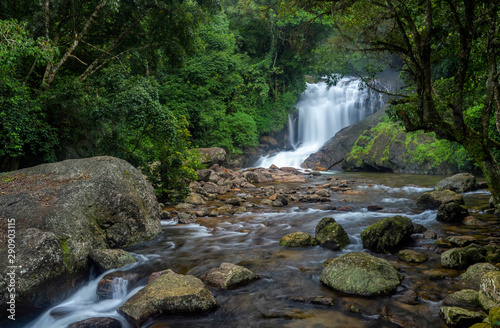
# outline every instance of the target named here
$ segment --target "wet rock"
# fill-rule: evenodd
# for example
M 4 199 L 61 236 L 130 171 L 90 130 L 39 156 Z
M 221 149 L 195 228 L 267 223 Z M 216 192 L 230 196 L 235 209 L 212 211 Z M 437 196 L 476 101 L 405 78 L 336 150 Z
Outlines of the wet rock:
M 351 294 L 367 296 L 384 295 L 389 295 L 395 292 L 397 287 L 401 284 L 403 277 L 387 260 L 377 258 L 369 254 L 362 252 L 353 252 L 341 256 L 331 260 L 328 265 L 324 268 L 320 278 L 322 282 L 333 289 Z
M 235 197 L 237 198 L 230 198 L 226 200 L 226 203 L 234 206 L 240 206 L 242 204 L 243 200 L 241 198 Z
M 260 139 L 260 143 L 266 145 L 267 145 L 272 149 L 278 148 L 279 145 L 277 141 L 273 137 L 269 136 L 262 136 Z
M 437 238 L 437 234 L 434 232 L 430 230 L 428 230 L 423 233 L 423 237 L 426 239 L 435 239 Z
M 320 189 L 316 191 L 315 194 L 321 197 L 330 197 L 330 194 L 328 189 Z
M 196 207 L 192 204 L 184 203 L 180 203 L 175 206 L 175 209 L 181 211 L 191 210 L 195 208 Z
M 302 232 L 296 232 L 287 235 L 281 238 L 279 242 L 280 247 L 281 246 L 294 247 L 304 247 L 317 246 L 317 242 L 315 238 L 310 235 L 310 234 Z
M 484 323 L 477 323 L 469 327 L 470 328 L 492 328 L 492 326 L 490 324 L 486 323 L 482 322 Z
M 434 242 L 435 246 L 445 248 L 449 248 L 453 247 L 453 245 L 452 243 L 448 241 L 443 238 L 439 238 Z
M 410 289 L 405 292 L 400 300 L 400 302 L 411 305 L 415 305 L 420 304 L 420 301 L 418 295 L 415 291 Z
M 417 223 L 413 223 L 414 231 L 414 233 L 423 233 L 427 231 L 427 228 L 426 227 L 422 225 Z
M 108 270 L 113 269 L 119 268 L 132 263 L 136 263 L 136 259 L 129 253 L 123 250 L 119 249 L 102 249 L 98 250 L 93 250 L 89 255 L 92 260 L 95 264 L 99 272 L 103 272 Z
M 212 176 L 216 176 L 216 172 L 212 170 L 208 169 L 201 169 L 197 171 L 198 181 L 209 182 L 207 181 L 214 180 L 213 178 L 211 179 Z M 190 187 L 192 188 L 199 188 L 201 187 L 201 183 L 200 185 L 194 185 Z
M 446 190 L 450 190 L 459 193 L 463 193 L 468 191 L 472 191 L 476 190 L 476 178 L 472 174 L 468 173 L 460 173 L 444 179 L 440 181 L 436 184 L 434 189 L 437 191 Z
M 478 298 L 480 293 L 476 290 L 470 289 L 465 289 L 456 292 L 448 296 L 443 300 L 443 304 L 447 306 L 461 307 L 472 308 L 479 308 L 480 304 Z
M 488 253 L 488 255 L 486 257 L 486 262 L 494 264 L 496 264 L 500 263 L 500 254 L 498 251 L 494 253 Z
M 419 326 L 415 323 L 414 317 L 409 313 L 401 313 L 401 311 L 392 311 L 389 307 L 385 306 L 384 306 L 380 312 L 380 316 L 393 324 L 398 327 L 409 328 L 415 328 Z
M 472 236 L 451 236 L 447 238 L 447 241 L 451 242 L 452 244 L 457 245 L 462 247 L 467 246 L 477 241 L 477 238 L 476 238 Z
M 382 210 L 383 208 L 382 206 L 376 205 L 368 205 L 367 208 L 368 211 L 373 211 L 371 212 Z
M 493 265 L 489 263 L 477 263 L 468 267 L 466 272 L 461 275 L 460 279 L 470 284 L 474 288 L 479 289 L 482 276 L 487 273 L 491 271 L 499 271 L 499 269 Z
M 130 276 L 126 277 L 119 274 L 121 273 L 114 273 L 108 274 L 102 278 L 99 282 L 97 286 L 96 292 L 99 300 L 112 299 L 115 294 L 119 294 L 121 291 L 120 290 L 122 284 L 126 286 L 131 278 Z
M 411 241 L 411 234 L 413 234 L 413 226 L 412 222 L 409 218 L 401 216 L 394 216 L 396 217 L 386 218 L 370 226 L 361 233 L 361 237 L 364 247 L 379 253 L 385 253 L 393 251 L 405 243 Z
M 432 191 L 426 192 L 421 195 L 417 198 L 416 203 L 419 208 L 423 210 L 432 209 L 438 209 L 442 204 L 453 203 L 457 203 L 461 205 L 465 205 L 464 201 L 463 196 L 456 193 L 450 190 L 444 190 L 442 191 Z
M 76 322 L 69 325 L 68 324 L 68 328 L 121 328 L 122 326 L 119 320 L 113 318 L 103 317 L 97 317 L 95 318 L 91 318 Z
M 337 211 L 342 212 L 352 212 L 353 210 L 350 206 L 344 205 L 346 206 L 339 206 L 337 207 Z
M 459 269 L 467 268 L 471 265 L 476 263 L 483 262 L 485 258 L 485 254 L 486 250 L 484 248 L 471 245 L 467 247 L 461 248 L 454 248 L 447 251 L 441 254 L 441 263 L 443 267 Z
M 288 200 L 285 195 L 279 193 L 275 193 L 269 198 L 270 200 L 279 202 L 283 205 L 280 206 L 288 205 Z
M 489 317 L 490 323 L 493 328 L 500 328 L 500 307 L 498 307 L 491 309 L 489 312 Z
M 500 303 L 496 302 L 488 297 L 482 290 L 479 291 L 478 300 L 482 309 L 486 311 L 489 311 L 494 308 L 499 307 L 500 307 Z
M 226 151 L 222 148 L 217 147 L 214 147 L 210 148 L 199 148 L 197 149 L 201 156 L 201 162 L 204 164 L 208 167 L 209 167 L 214 164 L 217 164 L 222 165 L 224 162 L 226 158 Z
M 436 218 L 438 221 L 452 223 L 456 223 L 461 222 L 466 218 L 464 217 L 470 216 L 468 209 L 463 205 L 453 202 L 451 203 L 443 204 L 438 208 L 438 212 Z
M 331 217 L 325 217 L 320 221 L 316 227 L 315 232 L 315 237 L 319 244 L 323 247 L 334 250 L 338 250 L 350 244 L 349 238 L 344 228 Z
M 425 261 L 429 258 L 426 254 L 418 252 L 411 250 L 400 250 L 398 254 L 398 258 L 403 261 L 407 262 L 420 263 Z
M 217 302 L 213 296 L 203 283 L 202 281 L 191 275 L 180 275 L 170 270 L 166 270 L 155 280 L 149 283 L 117 309 L 118 313 L 122 314 L 133 327 L 140 327 L 149 319 L 162 315 L 174 313 L 188 313 L 203 312 L 213 310 L 218 306 Z
M 45 164 L 3 174 L 0 183 L 1 194 L 0 201 L 0 210 L 1 216 L 0 235 L 5 236 L 7 228 L 7 217 L 16 221 L 16 265 L 23 268 L 16 273 L 16 306 L 27 311 L 31 308 L 47 306 L 60 301 L 64 291 L 69 291 L 85 279 L 90 265 L 89 253 L 94 249 L 107 248 L 120 248 L 150 239 L 161 232 L 160 207 L 153 189 L 150 184 L 138 170 L 123 160 L 107 156 L 90 158 L 69 160 L 56 163 Z M 0 307 L 9 299 L 5 279 L 0 279 Z M 6 277 L 8 262 L 7 256 L 0 256 L 0 276 Z M 7 243 L 0 244 L 0 254 L 7 254 Z
M 487 298 L 496 303 L 500 305 L 500 271 L 496 270 L 497 271 L 490 271 L 484 274 L 481 278 L 480 286 L 480 290 Z
M 190 214 L 188 213 L 179 213 L 178 216 L 178 223 L 181 224 L 191 224 L 196 223 L 196 219 Z
M 423 275 L 427 277 L 428 279 L 433 281 L 440 280 L 444 279 L 446 277 L 445 273 L 441 270 L 437 269 L 430 269 L 432 270 L 427 270 L 423 271 Z
M 202 279 L 207 285 L 221 289 L 233 289 L 237 287 L 248 283 L 252 281 L 261 278 L 251 271 L 241 266 L 235 265 L 230 263 L 224 262 L 217 268 L 211 269 Z
M 312 304 L 321 305 L 334 306 L 335 304 L 335 300 L 333 297 L 323 296 L 318 296 L 316 297 L 289 297 L 288 300 L 295 302 L 304 303 L 308 303 Z
M 441 307 L 439 310 L 440 314 L 443 318 L 445 320 L 446 324 L 452 327 L 469 327 L 476 323 L 481 323 L 486 316 L 483 312 L 472 311 L 457 307 Z
M 469 226 L 484 226 L 488 225 L 488 224 L 484 222 L 479 220 L 473 216 L 469 216 L 465 218 L 464 219 L 462 223 Z

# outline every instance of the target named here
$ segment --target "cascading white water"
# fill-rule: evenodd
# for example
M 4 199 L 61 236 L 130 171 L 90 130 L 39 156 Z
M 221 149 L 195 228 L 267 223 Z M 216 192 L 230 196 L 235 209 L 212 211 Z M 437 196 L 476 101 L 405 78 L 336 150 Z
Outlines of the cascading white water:
M 300 167 L 301 163 L 311 154 L 317 151 L 331 138 L 344 127 L 354 124 L 372 114 L 381 107 L 382 95 L 375 92 L 368 88 L 362 88 L 360 80 L 352 77 L 344 77 L 334 86 L 329 86 L 323 82 L 316 84 L 307 84 L 307 88 L 297 103 L 298 117 L 294 119 L 289 118 L 289 140 L 295 150 L 281 152 L 275 155 L 260 158 L 255 166 L 267 168 L 273 164 L 279 167 Z

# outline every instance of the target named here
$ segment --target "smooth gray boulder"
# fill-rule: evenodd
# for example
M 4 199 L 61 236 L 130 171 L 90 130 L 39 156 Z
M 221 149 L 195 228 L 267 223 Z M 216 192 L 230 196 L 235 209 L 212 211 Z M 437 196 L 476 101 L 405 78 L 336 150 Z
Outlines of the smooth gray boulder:
M 160 207 L 152 187 L 142 174 L 129 163 L 113 157 L 94 157 L 41 165 L 4 174 L 0 180 L 0 217 L 15 221 L 16 241 L 16 256 L 15 265 L 24 268 L 16 272 L 17 284 L 17 306 L 44 307 L 60 301 L 64 295 L 63 291 L 68 292 L 84 278 L 90 267 L 89 255 L 92 250 L 97 249 L 124 247 L 150 239 L 161 232 Z M 5 285 L 7 270 L 7 257 L 1 256 L 0 261 L 0 306 L 8 300 Z M 7 244 L 1 244 L 0 251 L 3 255 L 7 253 Z M 6 233 L 9 225 L 0 225 L 0 233 Z
M 438 191 L 443 190 L 450 190 L 459 193 L 463 193 L 469 191 L 473 191 L 477 189 L 476 178 L 472 174 L 468 173 L 459 173 L 444 179 L 440 181 L 436 184 L 434 189 Z

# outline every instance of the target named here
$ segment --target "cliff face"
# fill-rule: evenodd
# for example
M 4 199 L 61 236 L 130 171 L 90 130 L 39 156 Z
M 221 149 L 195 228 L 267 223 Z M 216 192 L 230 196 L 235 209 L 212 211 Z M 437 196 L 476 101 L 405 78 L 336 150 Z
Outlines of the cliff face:
M 384 110 L 380 110 L 375 114 L 356 124 L 340 131 L 321 148 L 317 153 L 313 154 L 303 162 L 302 166 L 307 168 L 324 167 L 330 170 L 361 171 L 374 171 L 419 174 L 451 174 L 472 169 L 472 161 L 468 156 L 466 151 L 460 145 L 444 140 L 437 140 L 433 133 L 414 132 L 405 133 L 403 128 L 396 123 L 390 121 Z

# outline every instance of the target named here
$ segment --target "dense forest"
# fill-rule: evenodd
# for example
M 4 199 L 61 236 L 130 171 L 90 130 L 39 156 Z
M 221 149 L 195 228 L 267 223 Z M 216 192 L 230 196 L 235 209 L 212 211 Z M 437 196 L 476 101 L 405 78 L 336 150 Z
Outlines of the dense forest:
M 358 75 L 368 82 L 387 67 L 399 69 L 403 87 L 385 92 L 392 96 L 390 111 L 393 119 L 402 123 L 407 131 L 434 131 L 438 137 L 460 143 L 471 154 L 488 181 L 496 204 L 500 204 L 500 171 L 497 160 L 500 143 L 500 96 L 498 55 L 500 51 L 500 12 L 496 1 L 477 0 L 373 1 L 260 0 L 224 1 L 202 0 L 42 0 L 3 0 L 0 7 L 0 172 L 70 158 L 110 155 L 125 159 L 149 174 L 159 193 L 171 198 L 183 195 L 184 178 L 194 178 L 200 161 L 192 148 L 219 146 L 233 155 L 258 144 L 260 136 L 281 131 L 299 96 L 305 89 L 305 75 L 330 76 L 334 73 Z

